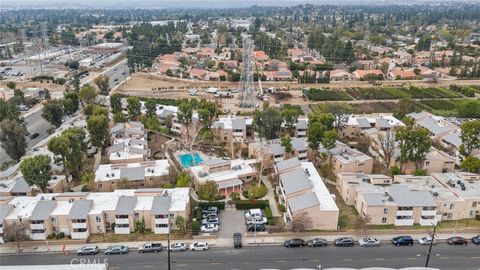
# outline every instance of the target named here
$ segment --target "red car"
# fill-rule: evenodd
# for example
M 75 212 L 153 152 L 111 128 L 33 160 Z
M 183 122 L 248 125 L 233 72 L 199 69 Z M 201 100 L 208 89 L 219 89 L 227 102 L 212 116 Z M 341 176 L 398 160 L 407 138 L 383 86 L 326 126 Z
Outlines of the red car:
M 467 239 L 463 238 L 464 237 L 454 236 L 456 237 L 452 237 L 447 239 L 447 243 L 450 245 L 467 245 Z

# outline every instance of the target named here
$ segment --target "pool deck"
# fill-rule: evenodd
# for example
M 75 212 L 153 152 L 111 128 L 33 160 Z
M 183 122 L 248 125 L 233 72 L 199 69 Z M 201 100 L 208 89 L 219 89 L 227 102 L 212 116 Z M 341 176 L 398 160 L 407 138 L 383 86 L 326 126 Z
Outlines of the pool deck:
M 174 156 L 177 162 L 181 165 L 184 170 L 187 170 L 191 167 L 186 168 L 183 164 L 180 158 L 181 155 L 190 155 L 190 152 L 188 151 L 178 150 L 174 152 Z M 202 152 L 196 151 L 194 151 L 194 155 L 197 154 L 199 155 L 202 160 L 201 162 L 204 162 L 208 160 L 214 159 L 216 157 L 212 157 L 208 156 Z M 197 163 L 195 166 L 198 165 Z

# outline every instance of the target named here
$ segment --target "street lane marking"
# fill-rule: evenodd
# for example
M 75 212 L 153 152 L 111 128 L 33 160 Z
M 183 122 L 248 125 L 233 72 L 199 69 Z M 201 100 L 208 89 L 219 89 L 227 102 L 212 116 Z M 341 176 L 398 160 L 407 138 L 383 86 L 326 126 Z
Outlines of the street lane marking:
M 312 259 L 308 261 L 312 262 L 319 262 L 321 260 L 314 259 Z
M 189 265 L 187 264 L 176 264 L 176 266 L 181 267 L 185 267 Z
M 439 259 L 445 260 L 450 259 L 450 257 L 440 257 Z
M 374 258 L 375 261 L 382 261 L 386 259 L 383 258 Z
M 151 265 L 144 265 L 144 268 L 152 268 L 155 266 Z
M 210 265 L 219 265 L 222 263 L 218 262 L 214 262 L 210 263 Z
M 120 267 L 110 267 L 108 268 L 112 270 L 116 269 L 120 269 Z
M 343 259 L 343 261 L 352 261 L 352 259 Z
M 417 258 L 407 258 L 407 260 L 417 260 Z
M 471 257 L 471 259 L 480 259 L 480 256 L 476 257 Z
M 278 260 L 275 262 L 280 263 L 284 263 L 288 261 L 284 260 Z

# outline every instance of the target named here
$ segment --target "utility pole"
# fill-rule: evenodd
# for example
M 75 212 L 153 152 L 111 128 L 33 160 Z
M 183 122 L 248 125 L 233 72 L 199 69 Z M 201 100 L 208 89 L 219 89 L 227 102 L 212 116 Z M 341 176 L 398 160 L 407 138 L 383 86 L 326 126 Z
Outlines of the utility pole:
M 168 270 L 171 270 L 171 266 L 170 249 L 170 227 L 169 229 L 167 241 L 167 256 Z
M 433 230 L 433 232 L 431 236 L 431 241 L 429 246 L 429 250 L 427 255 L 426 264 L 425 262 L 425 267 L 428 267 L 430 257 L 434 241 L 435 241 L 435 236 L 437 225 L 434 225 Z

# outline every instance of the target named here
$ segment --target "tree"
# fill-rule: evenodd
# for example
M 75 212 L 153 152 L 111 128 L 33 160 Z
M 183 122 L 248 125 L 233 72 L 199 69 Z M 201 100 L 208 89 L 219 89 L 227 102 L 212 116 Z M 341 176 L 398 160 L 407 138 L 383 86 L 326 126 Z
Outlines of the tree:
M 326 126 L 319 122 L 315 122 L 311 123 L 309 121 L 308 127 L 307 140 L 309 144 L 309 147 L 313 149 L 315 151 L 317 151 L 323 138 L 324 134 L 327 130 Z
M 428 130 L 424 128 L 415 128 L 411 130 L 408 140 L 409 154 L 409 159 L 415 162 L 416 169 L 418 169 L 420 165 L 425 159 L 426 154 L 429 152 L 432 145 L 432 141 Z
M 200 199 L 209 201 L 210 202 L 215 201 L 218 194 L 218 186 L 216 182 L 212 181 L 208 181 L 204 184 L 200 185 L 198 189 L 197 188 L 197 193 Z
M 123 113 L 122 112 L 118 112 L 114 114 L 113 119 L 115 123 L 124 123 L 128 121 L 128 120 L 127 116 Z
M 147 99 L 145 103 L 146 112 L 146 116 L 151 117 L 156 117 L 156 102 L 152 99 Z
M 334 117 L 333 127 L 337 133 L 337 134 L 341 132 L 345 126 L 352 111 L 352 109 L 350 105 L 346 104 L 336 104 L 336 106 L 331 106 L 328 112 L 329 113 Z
M 202 99 L 200 102 L 199 108 L 198 112 L 200 120 L 203 124 L 204 128 L 204 130 L 210 130 L 212 124 L 214 120 L 218 115 L 219 113 L 218 104 L 214 102 L 210 102 L 205 100 L 206 99 Z
M 142 219 L 140 220 L 135 221 L 135 232 L 142 233 L 144 233 L 146 229 L 145 219 L 142 216 Z
M 129 118 L 130 120 L 134 121 L 138 120 L 139 117 L 141 113 L 141 104 L 138 98 L 136 97 L 128 97 L 127 100 L 127 107 Z
M 292 222 L 292 230 L 295 232 L 302 232 L 312 227 L 313 222 L 311 218 L 308 214 L 304 212 L 299 214 L 294 215 Z
M 322 145 L 325 150 L 330 154 L 330 151 L 335 147 L 337 138 L 337 134 L 335 130 L 328 130 L 323 134 L 323 138 L 321 140 Z
M 402 127 L 397 127 L 395 131 L 395 142 L 397 143 L 397 147 L 399 150 L 399 155 L 398 160 L 400 163 L 400 172 L 403 172 L 403 164 L 405 164 L 409 159 L 409 154 L 410 150 L 409 145 L 409 137 L 410 131 L 413 127 L 409 125 Z
M 182 216 L 177 216 L 175 219 L 175 225 L 178 230 L 183 233 L 185 231 L 186 227 L 186 221 L 184 217 Z
M 394 133 L 389 130 L 385 132 L 385 134 L 380 133 L 378 136 L 379 143 L 383 158 L 386 166 L 390 166 L 390 163 L 395 151 L 395 137 Z
M 14 89 L 14 94 L 13 99 L 14 97 L 17 101 L 14 102 L 17 104 L 23 104 L 24 102 L 24 95 L 23 91 L 22 91 L 19 89 Z
M 65 114 L 70 115 L 74 113 L 78 110 L 79 106 L 79 96 L 77 92 L 73 91 L 65 91 L 64 93 L 64 97 L 63 102 Z
M 12 159 L 18 162 L 23 155 L 25 154 L 25 150 L 27 146 L 26 140 L 25 135 L 26 137 L 27 132 L 26 128 L 22 126 L 15 120 L 4 119 L 0 124 L 0 142 L 2 147 L 5 151 L 10 157 Z
M 101 114 L 97 114 L 99 115 L 94 115 L 87 120 L 87 126 L 91 139 L 93 145 L 100 148 L 102 147 L 105 139 L 106 139 L 108 132 L 108 128 L 109 122 L 108 118 L 105 115 Z
M 66 156 L 67 165 L 69 170 L 72 174 L 75 179 L 79 179 L 80 171 L 81 167 L 86 157 L 86 151 L 85 136 L 86 136 L 85 132 L 82 128 L 76 127 L 72 127 L 63 131 L 60 136 L 64 136 L 68 141 L 69 149 L 68 147 L 68 152 Z
M 293 150 L 293 147 L 291 143 L 291 137 L 287 135 L 281 138 L 281 146 L 284 147 L 285 153 L 287 154 L 287 158 L 288 158 Z
M 273 107 L 268 106 L 262 111 L 256 110 L 254 111 L 253 120 L 256 130 L 259 134 L 259 136 L 268 140 L 274 139 L 277 137 L 277 133 L 280 129 L 283 121 L 283 117 L 279 111 Z
M 259 199 L 265 196 L 267 193 L 268 192 L 267 187 L 261 184 L 254 184 L 256 185 L 252 185 L 246 189 L 245 194 L 248 199 L 252 200 Z
M 94 80 L 94 82 L 100 90 L 100 94 L 104 95 L 108 95 L 110 83 L 109 85 L 109 77 L 105 75 L 98 75 Z
M 26 182 L 31 186 L 35 185 L 40 188 L 44 192 L 46 192 L 46 187 L 48 186 L 48 182 L 51 178 L 52 174 L 51 167 L 51 158 L 46 155 L 36 155 L 36 156 L 25 158 L 20 164 L 20 169 L 23 175 Z
M 7 87 L 11 89 L 16 89 L 16 83 L 11 81 L 7 83 Z
M 64 115 L 64 106 L 61 100 L 55 99 L 51 99 L 44 102 L 42 110 L 42 117 L 53 125 L 57 127 L 59 127 L 62 123 L 62 119 Z
M 93 103 L 95 99 L 98 94 L 96 90 L 93 86 L 87 84 L 80 89 L 79 93 L 79 97 L 82 102 L 83 105 L 89 104 Z
M 81 177 L 81 184 L 82 184 L 88 188 L 88 190 L 93 190 L 94 185 L 94 181 L 95 177 L 94 173 L 90 171 L 86 171 Z
M 479 149 L 480 147 L 480 120 L 476 120 L 472 121 L 464 121 L 461 126 L 461 137 L 462 143 L 460 149 L 461 154 L 465 156 L 469 156 L 472 152 L 475 149 Z
M 468 172 L 475 173 L 480 173 L 480 159 L 476 157 L 468 156 L 461 162 L 461 168 L 464 170 Z
M 416 111 L 416 105 L 415 101 L 410 98 L 406 97 L 400 99 L 398 105 L 398 109 L 395 113 L 395 117 L 399 119 L 402 119 L 405 115 Z
M 6 101 L 2 100 L 4 99 L 0 99 L 0 121 L 2 121 L 5 119 L 11 120 L 15 120 L 20 123 L 21 122 L 22 122 L 20 118 L 20 112 L 16 104 L 10 100 Z
M 294 109 L 283 109 L 282 112 L 283 119 L 285 123 L 285 127 L 288 133 L 288 134 L 292 135 L 296 122 L 297 124 L 297 119 L 299 115 L 298 111 Z
M 110 96 L 110 105 L 113 113 L 121 112 L 122 110 L 121 98 L 122 98 L 120 94 L 116 93 L 115 93 Z
M 184 172 L 183 172 L 179 174 L 176 179 L 176 187 L 189 187 L 191 182 L 190 176 L 189 176 Z
M 15 221 L 10 224 L 6 224 L 8 225 L 4 228 L 4 233 L 5 237 L 4 238 L 9 240 L 10 241 L 16 241 L 17 243 L 17 248 L 18 252 L 20 249 L 21 242 L 27 239 L 27 232 L 26 234 L 27 228 L 27 223 L 19 222 Z
M 458 117 L 467 118 L 480 118 L 480 101 L 478 100 L 467 100 L 463 102 L 459 102 L 456 108 L 458 115 Z
M 69 179 L 68 173 L 68 169 L 66 159 L 69 152 L 69 139 L 64 136 L 57 136 L 50 139 L 47 146 L 48 150 L 52 152 L 54 155 L 59 156 L 61 157 L 64 169 L 64 174 L 67 180 L 68 179 Z

